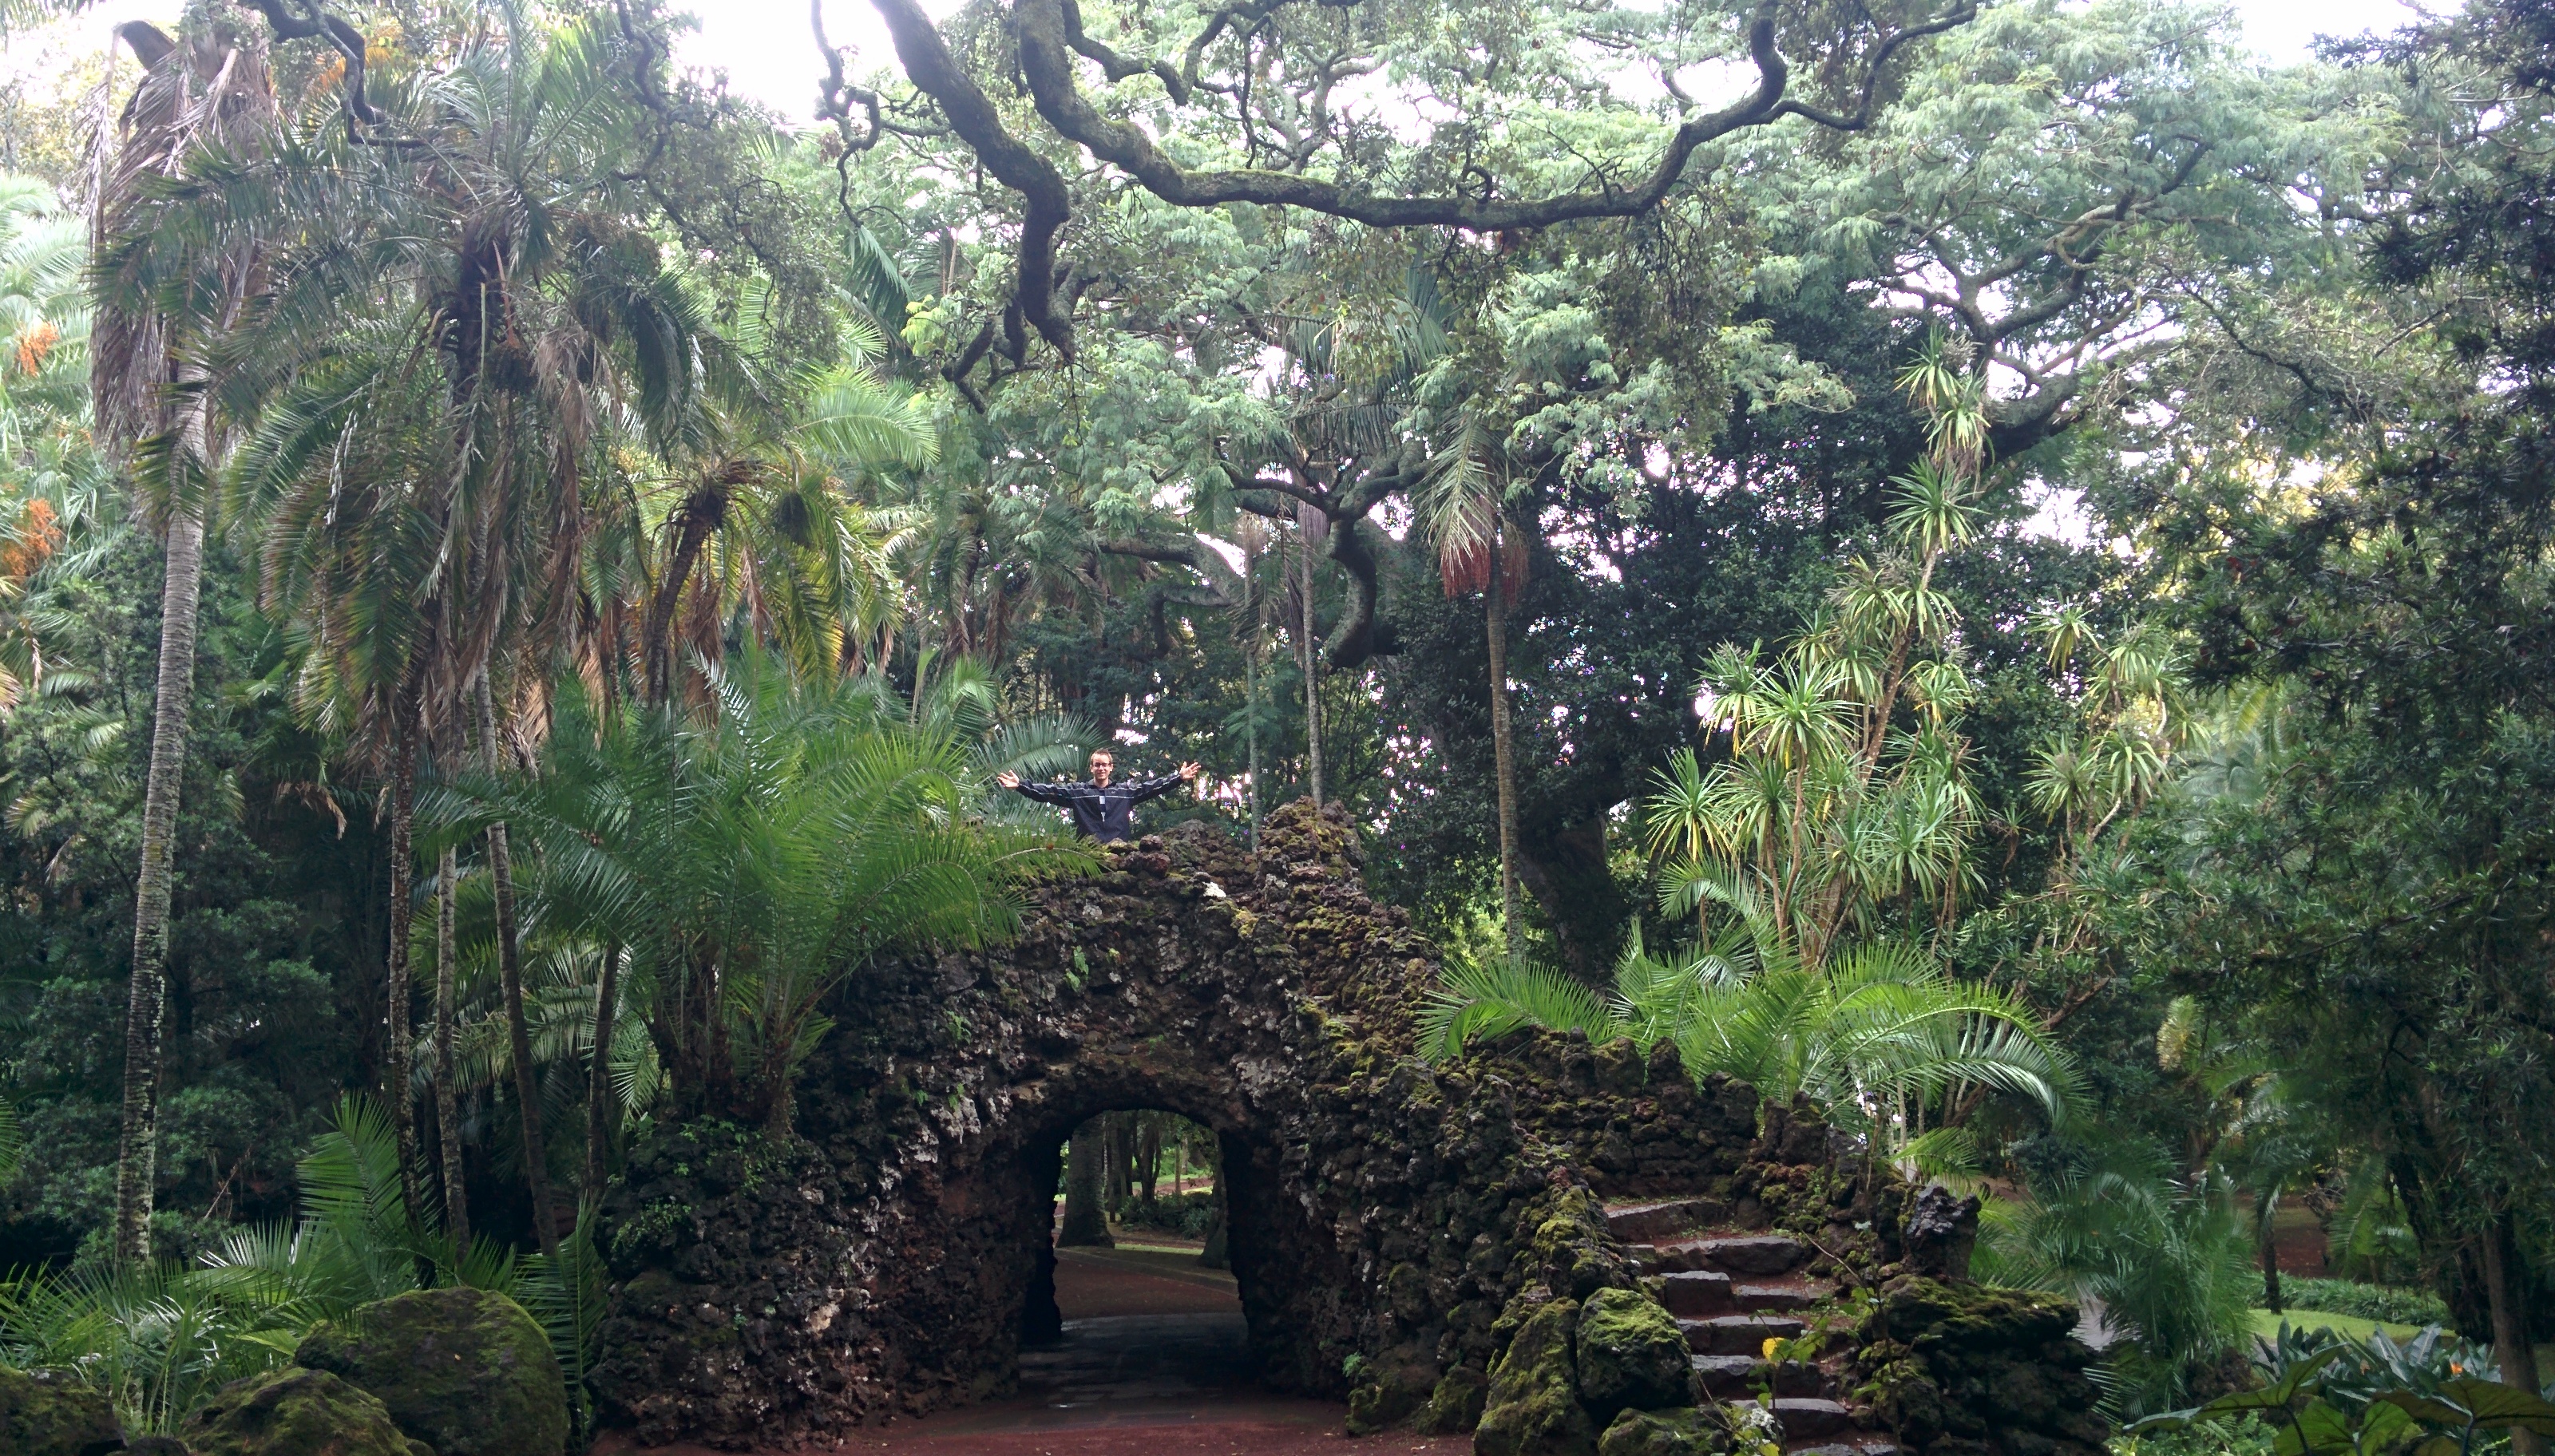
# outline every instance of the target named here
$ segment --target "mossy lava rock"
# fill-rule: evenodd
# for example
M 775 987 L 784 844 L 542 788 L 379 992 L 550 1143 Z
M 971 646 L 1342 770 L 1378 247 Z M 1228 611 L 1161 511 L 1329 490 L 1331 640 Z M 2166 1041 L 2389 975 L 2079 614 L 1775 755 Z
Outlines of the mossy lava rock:
M 1576 1301 L 1561 1298 L 1544 1304 L 1525 1319 L 1492 1373 L 1486 1407 L 1474 1437 L 1477 1456 L 1595 1456 L 1598 1430 L 1578 1399 L 1572 1348 L 1581 1308 Z
M 438 1456 L 559 1456 L 570 1422 L 562 1376 L 543 1330 L 521 1306 L 502 1294 L 464 1286 L 414 1291 L 358 1308 L 343 1320 L 320 1325 L 305 1338 L 294 1357 L 300 1367 L 338 1375 L 382 1401 L 401 1430 L 431 1447 Z
M 1580 1395 L 1593 1421 L 1603 1425 L 1626 1409 L 1653 1410 L 1693 1405 L 1692 1369 L 1687 1340 L 1671 1315 L 1644 1291 L 1606 1287 L 1591 1294 L 1582 1307 L 1576 1335 L 1576 1373 Z
M 402 1433 L 382 1401 L 327 1372 L 290 1369 L 226 1387 L 188 1421 L 182 1436 L 193 1456 L 437 1456 L 429 1447 Z
M 98 1456 L 123 1449 L 124 1439 L 109 1398 L 102 1393 L 63 1378 L 0 1368 L 0 1451 L 15 1456 Z
M 1627 1409 L 1615 1418 L 1599 1441 L 1599 1456 L 1725 1456 L 1733 1446 L 1728 1431 L 1718 1418 L 1705 1410 L 1690 1406 L 1665 1410 Z

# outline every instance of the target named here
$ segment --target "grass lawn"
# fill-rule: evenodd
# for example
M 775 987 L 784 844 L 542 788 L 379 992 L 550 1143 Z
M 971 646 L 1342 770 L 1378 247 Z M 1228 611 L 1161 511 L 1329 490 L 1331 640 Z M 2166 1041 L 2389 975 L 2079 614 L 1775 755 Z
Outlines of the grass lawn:
M 2419 1332 L 2419 1326 L 2388 1322 L 2381 1322 L 2360 1317 L 2309 1310 L 2292 1309 L 2283 1313 L 2275 1313 L 2265 1308 L 2256 1307 L 2250 1312 L 2253 1332 L 2265 1338 L 2274 1338 L 2283 1320 L 2294 1328 L 2331 1328 L 2338 1334 L 2356 1341 L 2365 1341 L 2372 1332 L 2381 1330 L 2397 1341 L 2407 1340 Z

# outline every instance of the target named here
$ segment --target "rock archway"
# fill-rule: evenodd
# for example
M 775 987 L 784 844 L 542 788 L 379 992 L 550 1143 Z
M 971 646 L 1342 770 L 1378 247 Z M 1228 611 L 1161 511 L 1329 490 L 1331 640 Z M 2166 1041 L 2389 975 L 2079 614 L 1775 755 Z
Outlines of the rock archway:
M 1402 912 L 1366 897 L 1352 828 L 1298 805 L 1274 817 L 1256 856 L 1201 824 L 1113 851 L 1106 873 L 1042 892 L 1019 939 L 997 951 L 904 966 L 856 987 L 802 1077 L 794 1139 L 715 1126 L 669 1130 L 637 1149 L 599 1227 L 613 1277 L 594 1388 L 604 1419 L 647 1442 L 779 1443 L 839 1434 L 862 1422 L 1006 1395 L 1016 1375 L 1023 1314 L 1039 1276 L 1060 1143 L 1088 1116 L 1131 1107 L 1170 1110 L 1215 1130 L 1224 1150 L 1232 1262 L 1261 1378 L 1275 1389 L 1351 1398 L 1354 1424 L 1470 1430 L 1492 1404 L 1482 1443 L 1504 1450 L 1577 1450 L 1626 1402 L 1586 1361 L 1630 1335 L 1553 1322 L 1637 1312 L 1681 1376 L 1687 1347 L 1633 1244 L 1672 1225 L 1789 1232 L 1840 1331 L 1823 1387 L 1868 1442 L 1919 1447 L 1998 1431 L 1935 1409 L 1969 1367 L 1937 1367 L 1943 1343 L 1888 1324 L 1887 1280 L 1921 1286 L 1921 1309 L 1969 1308 L 1901 1261 L 1902 1184 L 1790 1108 L 1763 1108 L 1745 1085 L 1691 1082 L 1672 1055 L 1523 1034 L 1463 1062 L 1430 1067 L 1410 1055 L 1437 960 Z M 1996 1360 L 2038 1371 L 2092 1404 L 2055 1309 L 2023 1299 Z M 2094 1435 L 2050 1420 L 2006 1443 L 2014 1456 L 2053 1456 Z M 1681 1395 L 1710 1397 L 1701 1365 Z M 1560 1424 L 1520 1444 L 1519 1422 Z

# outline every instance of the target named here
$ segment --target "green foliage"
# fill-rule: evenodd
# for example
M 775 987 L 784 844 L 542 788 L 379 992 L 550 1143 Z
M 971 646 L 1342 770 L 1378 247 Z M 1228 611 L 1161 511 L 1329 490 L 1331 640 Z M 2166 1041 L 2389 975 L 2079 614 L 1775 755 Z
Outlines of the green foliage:
M 2215 1418 L 2254 1413 L 2273 1429 L 2272 1456 L 2374 1456 L 2383 1452 L 2409 1452 L 2413 1456 L 2462 1456 L 2504 1445 L 2514 1429 L 2555 1436 L 2555 1402 L 2500 1382 L 2477 1352 L 2443 1343 L 2436 1328 L 2399 1345 L 2381 1333 L 2357 1346 L 2324 1332 L 2293 1331 L 2284 1325 L 2276 1341 L 2260 1348 L 2263 1384 L 2228 1394 L 2194 1408 L 2153 1415 L 2131 1427 L 2132 1433 L 2179 1430 Z
M 2008 1284 L 2050 1289 L 2100 1300 L 2106 1322 L 2129 1337 L 2129 1350 L 2113 1362 L 2132 1410 L 2154 1410 L 2180 1397 L 2196 1375 L 2237 1349 L 2249 1331 L 2249 1314 L 2259 1291 L 2250 1222 L 2223 1183 L 2178 1183 L 2153 1150 L 2116 1140 L 2089 1149 L 2091 1155 L 2033 1179 L 2026 1202 L 1997 1202 L 1984 1220 L 1976 1270 L 1980 1277 Z
M 569 1380 L 574 1408 L 583 1409 L 576 1382 L 591 1363 L 601 1307 L 600 1264 L 586 1223 L 562 1243 L 558 1267 L 478 1241 L 462 1251 L 401 1201 L 396 1149 L 386 1117 L 367 1098 L 347 1097 L 337 1105 L 335 1127 L 317 1139 L 298 1165 L 304 1205 L 297 1225 L 235 1227 L 192 1267 L 173 1261 L 138 1270 L 93 1261 L 61 1273 L 22 1270 L 0 1282 L 0 1362 L 23 1369 L 59 1370 L 107 1392 L 132 1430 L 172 1433 L 222 1385 L 286 1364 L 310 1327 L 372 1302 L 432 1283 L 464 1283 L 514 1295 L 541 1321 Z
M 2290 1309 L 2344 1315 L 2390 1323 L 2438 1326 L 2451 1321 L 2445 1302 L 2431 1289 L 2362 1283 L 2349 1280 L 2284 1275 L 2280 1283 L 2283 1300 Z
M 1526 1027 L 1583 1031 L 1594 1042 L 1629 1036 L 1643 1046 L 1672 1040 L 1691 1076 L 1725 1073 L 1777 1100 L 1806 1095 L 1838 1126 L 1862 1133 L 1895 1155 L 1913 1147 L 1936 1158 L 1958 1151 L 1939 1126 L 1975 1095 L 2002 1094 L 2055 1122 L 2063 1119 L 2079 1083 L 2065 1053 L 2041 1032 L 2027 1007 L 1993 989 L 1950 982 L 1934 960 L 1908 945 L 1867 941 L 1836 951 L 1825 967 L 1809 968 L 1767 916 L 1753 912 L 1723 930 L 1710 946 L 1681 958 L 1649 955 L 1638 938 L 1617 966 L 1613 995 L 1605 996 L 1558 972 L 1518 961 L 1449 969 L 1420 1021 L 1420 1050 L 1434 1059 L 1461 1055 L 1470 1042 Z M 1938 1130 L 1921 1146 L 1931 1111 Z
M 519 876 L 528 912 L 548 936 L 623 947 L 631 959 L 624 990 L 688 1112 L 787 1126 L 793 1072 L 832 1024 L 818 1007 L 840 985 L 889 952 L 999 940 L 1017 922 L 1017 888 L 1038 877 L 1086 868 L 1089 854 L 1058 838 L 1055 824 L 1018 824 L 986 813 L 991 775 L 1003 764 L 1046 762 L 1062 745 L 997 733 L 961 693 L 914 708 L 875 678 L 797 684 L 777 665 L 748 658 L 733 673 L 712 673 L 713 697 L 702 715 L 637 709 L 606 717 L 572 691 L 560 697 L 540 774 L 500 779 L 463 777 L 436 790 L 421 815 L 459 835 L 503 818 L 526 848 Z

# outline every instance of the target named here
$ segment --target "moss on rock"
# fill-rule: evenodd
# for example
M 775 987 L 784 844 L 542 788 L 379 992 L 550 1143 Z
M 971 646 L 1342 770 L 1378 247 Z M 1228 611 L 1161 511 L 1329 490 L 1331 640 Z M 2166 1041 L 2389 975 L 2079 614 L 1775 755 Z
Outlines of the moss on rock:
M 297 1365 L 340 1377 L 383 1402 L 401 1429 L 444 1456 L 558 1456 L 568 1434 L 569 1418 L 560 1369 L 542 1329 L 521 1306 L 502 1294 L 465 1286 L 409 1292 L 358 1308 L 343 1320 L 314 1328 L 296 1352 Z
M 0 1368 L 0 1450 L 16 1456 L 97 1456 L 123 1448 L 124 1439 L 110 1401 L 103 1393 L 64 1378 L 45 1373 L 28 1373 Z
M 1574 1346 L 1580 1307 L 1576 1300 L 1557 1299 L 1543 1304 L 1524 1320 L 1491 1375 L 1485 1410 L 1474 1435 L 1477 1456 L 1595 1456 L 1597 1430 L 1580 1401 L 1576 1385 Z
M 1424 1407 L 1412 1418 L 1411 1427 L 1416 1433 L 1437 1435 L 1470 1433 L 1480 1424 L 1484 1413 L 1489 1387 L 1488 1377 L 1479 1370 L 1464 1365 L 1448 1372 L 1438 1382 Z
M 438 1456 L 430 1447 L 402 1433 L 381 1400 L 327 1372 L 291 1368 L 226 1387 L 188 1421 L 182 1437 L 195 1456 Z
M 1599 1443 L 1599 1456 L 1725 1456 L 1733 1444 L 1723 1423 L 1707 1410 L 1689 1406 L 1665 1410 L 1626 1409 L 1606 1429 Z
M 1605 1288 L 1592 1293 L 1583 1304 L 1576 1333 L 1575 1366 L 1581 1400 L 1601 1427 L 1626 1409 L 1655 1410 L 1694 1404 L 1692 1370 L 1687 1340 L 1671 1315 L 1653 1297 L 1639 1289 Z

